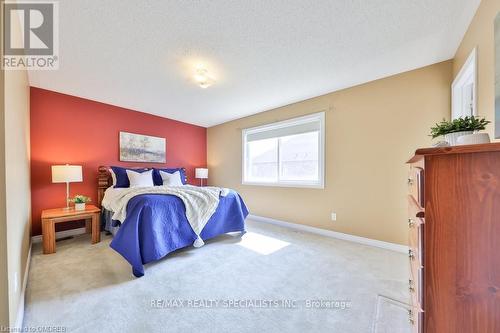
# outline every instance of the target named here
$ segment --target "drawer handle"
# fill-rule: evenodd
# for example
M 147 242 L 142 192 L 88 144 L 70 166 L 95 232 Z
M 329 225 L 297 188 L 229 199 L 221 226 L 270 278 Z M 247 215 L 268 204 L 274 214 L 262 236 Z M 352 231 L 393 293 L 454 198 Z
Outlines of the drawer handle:
M 414 260 L 415 259 L 415 255 L 413 250 L 409 249 L 408 252 L 408 256 L 410 260 Z
M 414 283 L 412 279 L 409 279 L 409 286 L 408 288 L 411 293 L 414 293 L 415 292 Z
M 415 221 L 413 219 L 409 218 L 408 221 L 408 226 L 409 228 L 413 228 L 415 225 Z
M 416 324 L 415 323 L 413 316 L 413 312 L 410 308 L 410 310 L 408 310 L 408 319 L 410 324 L 412 325 Z
M 407 180 L 408 185 L 413 185 L 414 180 L 413 180 L 410 176 Z

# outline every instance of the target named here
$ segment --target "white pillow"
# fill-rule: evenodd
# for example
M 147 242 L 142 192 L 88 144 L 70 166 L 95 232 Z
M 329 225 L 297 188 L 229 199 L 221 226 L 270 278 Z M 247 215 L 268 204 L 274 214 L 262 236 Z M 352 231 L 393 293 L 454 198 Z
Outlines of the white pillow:
M 177 171 L 173 173 L 163 172 L 165 171 L 160 170 L 160 175 L 163 181 L 163 185 L 170 186 L 183 186 L 183 184 L 181 179 L 181 175 L 179 171 Z
M 130 170 L 126 170 L 127 175 L 129 179 L 130 185 L 130 187 L 150 187 L 154 186 L 152 174 L 153 170 L 146 171 L 142 172 L 142 173 Z

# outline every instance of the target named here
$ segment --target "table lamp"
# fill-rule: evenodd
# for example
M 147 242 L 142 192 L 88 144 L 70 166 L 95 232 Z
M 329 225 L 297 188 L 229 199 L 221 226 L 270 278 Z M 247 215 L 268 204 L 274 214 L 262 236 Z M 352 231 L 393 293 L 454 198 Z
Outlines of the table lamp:
M 203 186 L 203 179 L 207 179 L 208 177 L 208 169 L 206 168 L 195 168 L 195 178 L 200 179 L 200 186 Z
M 55 165 L 51 166 L 52 172 L 52 183 L 66 183 L 66 209 L 69 209 L 69 182 L 82 182 L 83 179 L 82 174 L 82 166 L 72 165 L 65 164 L 67 165 Z

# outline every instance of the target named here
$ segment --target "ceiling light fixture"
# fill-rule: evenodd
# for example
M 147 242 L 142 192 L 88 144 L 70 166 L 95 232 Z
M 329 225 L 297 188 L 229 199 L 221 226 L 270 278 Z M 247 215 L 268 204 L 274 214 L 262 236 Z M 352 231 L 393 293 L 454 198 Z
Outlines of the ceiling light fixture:
M 209 75 L 207 70 L 203 68 L 197 68 L 194 75 L 194 80 L 196 81 L 201 88 L 207 88 L 209 87 L 215 83 L 215 79 L 213 77 Z

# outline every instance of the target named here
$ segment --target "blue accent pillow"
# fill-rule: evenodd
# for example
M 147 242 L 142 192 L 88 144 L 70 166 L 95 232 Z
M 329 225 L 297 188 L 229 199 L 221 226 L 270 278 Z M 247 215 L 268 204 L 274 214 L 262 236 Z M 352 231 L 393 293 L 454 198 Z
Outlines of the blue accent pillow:
M 175 171 L 180 171 L 181 180 L 184 185 L 186 184 L 186 178 L 185 171 L 181 168 L 167 168 L 163 169 L 153 168 L 153 181 L 155 186 L 162 186 L 163 184 L 163 180 L 161 176 L 159 171 L 163 171 L 171 174 L 177 172 Z
M 126 168 L 114 166 L 110 166 L 113 171 L 116 177 L 116 183 L 114 187 L 115 188 L 126 188 L 130 187 L 130 184 L 129 179 L 127 175 L 126 170 L 130 170 L 141 173 L 149 170 L 151 169 L 145 168 L 137 168 L 139 169 L 131 168 Z

